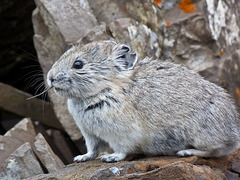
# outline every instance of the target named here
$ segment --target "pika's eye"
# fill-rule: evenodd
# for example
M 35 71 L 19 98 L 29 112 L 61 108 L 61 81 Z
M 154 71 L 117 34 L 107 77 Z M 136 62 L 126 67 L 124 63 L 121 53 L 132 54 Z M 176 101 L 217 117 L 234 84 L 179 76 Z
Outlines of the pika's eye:
M 83 65 L 84 65 L 82 61 L 78 60 L 76 60 L 73 64 L 73 68 L 78 69 L 82 69 Z

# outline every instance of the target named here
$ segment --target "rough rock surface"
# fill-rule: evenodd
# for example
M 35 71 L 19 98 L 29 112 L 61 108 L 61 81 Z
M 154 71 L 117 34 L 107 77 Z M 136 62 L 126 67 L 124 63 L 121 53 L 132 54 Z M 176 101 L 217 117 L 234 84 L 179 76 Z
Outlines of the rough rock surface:
M 0 179 L 21 179 L 34 176 L 35 175 L 49 172 L 53 172 L 60 169 L 64 167 L 63 163 L 60 159 L 53 151 L 46 140 L 40 133 L 36 136 L 36 131 L 32 123 L 31 119 L 25 118 L 17 124 L 15 126 L 2 136 L 0 136 Z M 66 143 L 62 143 L 61 146 L 64 149 L 69 151 L 69 149 L 65 147 Z M 58 132 L 57 130 L 54 131 Z
M 9 131 L 3 137 L 11 138 L 8 144 L 1 145 L 1 148 L 12 147 L 16 143 L 20 144 L 12 154 L 10 151 L 8 156 L 1 152 L 0 157 L 4 156 L 6 160 L 4 160 L 0 169 L 0 179 L 21 179 L 25 178 L 30 179 L 97 179 L 144 179 L 148 178 L 153 179 L 214 179 L 218 180 L 225 179 L 239 179 L 240 171 L 240 149 L 233 154 L 225 157 L 217 158 L 201 158 L 194 156 L 183 158 L 166 156 L 154 157 L 129 156 L 126 161 L 114 163 L 102 163 L 99 158 L 95 160 L 83 163 L 76 163 L 65 166 L 52 150 L 45 139 L 41 134 L 36 135 L 30 120 L 26 118 Z
M 41 133 L 40 133 L 35 137 L 34 148 L 34 152 L 35 152 L 42 163 L 50 173 L 60 169 L 64 167 L 64 166 L 63 162 L 59 159 L 59 157 L 54 154 L 56 153 L 54 153 Z
M 14 128 L 13 128 L 9 131 L 3 136 L 0 136 L 0 164 L 1 166 L 4 162 L 18 147 L 27 142 L 31 142 L 32 143 L 34 142 L 34 138 L 36 135 L 33 125 L 30 119 L 29 118 L 25 118 L 17 124 L 16 124 Z
M 55 178 L 59 179 L 63 178 L 70 179 L 78 178 L 79 179 L 170 179 L 182 179 L 186 180 L 199 179 L 223 180 L 230 179 L 239 178 L 239 173 L 237 173 L 229 167 L 225 166 L 224 167 L 224 163 L 231 164 L 230 159 L 235 156 L 239 156 L 239 152 L 236 152 L 235 155 L 229 156 L 227 159 L 229 160 L 214 159 L 214 158 L 206 160 L 194 156 L 186 158 L 171 157 L 167 156 L 147 158 L 143 158 L 138 160 L 117 162 L 118 163 L 102 163 L 99 159 L 83 163 L 77 163 L 66 166 L 62 170 L 54 172 L 55 173 L 37 175 L 33 178 L 38 180 Z M 240 162 L 238 159 L 237 161 L 238 165 Z M 208 163 L 212 165 L 207 166 Z M 223 165 L 219 165 L 220 162 Z
M 0 179 L 21 179 L 31 177 L 35 175 L 43 173 L 43 172 L 39 163 L 34 155 L 29 142 L 26 142 L 26 143 L 20 146 L 6 161 L 2 166 L 1 170 Z
M 8 85 L 1 83 L 0 84 L 0 100 L 1 98 L 0 104 L 0 108 L 18 115 L 21 117 L 29 117 L 33 119 L 34 121 L 38 121 L 42 123 L 51 127 L 59 129 L 63 129 L 61 125 L 57 119 L 53 110 L 52 106 L 49 102 L 45 102 L 39 99 L 35 98 L 36 99 L 26 100 L 26 99 L 31 97 L 31 95 Z M 43 103 L 44 104 L 44 108 L 46 109 L 43 109 Z
M 68 136 L 67 140 L 63 133 L 58 130 L 57 130 L 49 129 L 51 130 L 47 130 L 47 134 L 49 138 L 55 146 L 55 149 L 52 149 L 56 151 L 56 149 L 57 149 L 59 153 L 57 154 L 60 154 L 59 157 L 64 163 L 65 164 L 69 164 L 73 162 L 74 154 L 76 154 L 72 149 L 74 148 L 69 145 L 68 141 L 71 141 L 71 138 L 70 140 Z M 72 145 L 74 145 L 73 142 Z

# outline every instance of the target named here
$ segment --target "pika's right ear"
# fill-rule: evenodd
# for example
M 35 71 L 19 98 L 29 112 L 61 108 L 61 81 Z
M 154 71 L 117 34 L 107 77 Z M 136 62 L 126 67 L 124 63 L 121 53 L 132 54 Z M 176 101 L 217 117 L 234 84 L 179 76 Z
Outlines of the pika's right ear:
M 137 61 L 137 54 L 135 53 L 130 53 L 131 48 L 128 46 L 124 44 L 122 45 L 117 48 L 115 56 L 116 56 L 115 60 L 116 66 L 119 70 L 129 70 L 133 68 Z

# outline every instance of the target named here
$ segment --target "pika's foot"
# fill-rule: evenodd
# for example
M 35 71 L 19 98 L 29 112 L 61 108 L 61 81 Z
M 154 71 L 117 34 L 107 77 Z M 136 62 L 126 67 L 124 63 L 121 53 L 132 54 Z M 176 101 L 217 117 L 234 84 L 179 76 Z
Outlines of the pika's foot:
M 83 155 L 79 155 L 73 158 L 75 159 L 72 161 L 77 162 L 83 162 L 91 160 L 96 158 L 96 156 L 92 153 L 87 153 Z
M 104 162 L 109 162 L 107 163 L 120 161 L 124 159 L 125 159 L 127 155 L 124 153 L 116 153 L 118 152 L 111 154 L 106 154 L 101 156 L 101 160 Z
M 183 157 L 193 156 L 193 155 L 201 157 L 209 157 L 210 155 L 211 154 L 207 151 L 203 151 L 195 149 L 185 149 L 187 150 L 182 150 L 177 152 L 177 155 Z

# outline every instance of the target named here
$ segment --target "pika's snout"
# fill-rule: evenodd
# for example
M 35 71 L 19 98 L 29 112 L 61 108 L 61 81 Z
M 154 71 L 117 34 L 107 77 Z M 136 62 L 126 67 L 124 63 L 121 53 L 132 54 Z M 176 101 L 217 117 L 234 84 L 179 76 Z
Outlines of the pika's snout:
M 60 71 L 55 74 L 52 73 L 52 71 L 50 71 L 47 76 L 47 82 L 48 86 L 58 87 L 60 83 L 61 85 L 67 78 L 67 76 L 65 72 L 61 71 Z

